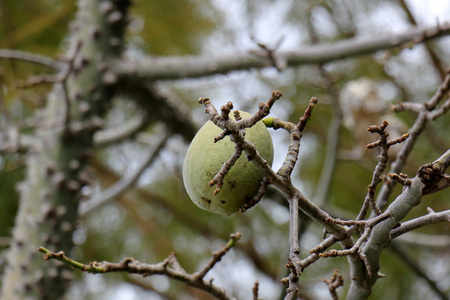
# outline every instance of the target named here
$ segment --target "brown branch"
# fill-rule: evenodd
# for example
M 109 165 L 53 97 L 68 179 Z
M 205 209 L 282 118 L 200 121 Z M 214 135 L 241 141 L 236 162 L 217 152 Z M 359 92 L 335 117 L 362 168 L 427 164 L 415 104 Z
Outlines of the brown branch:
M 194 279 L 197 281 L 202 280 L 205 276 L 222 258 L 230 249 L 234 247 L 237 242 L 241 237 L 241 233 L 238 232 L 230 235 L 230 239 L 226 245 L 222 247 L 223 248 L 218 251 L 213 253 L 213 256 L 207 264 L 199 271 L 193 274 Z
M 327 285 L 333 300 L 338 300 L 337 289 L 342 286 L 344 285 L 344 279 L 343 277 L 338 270 L 335 270 L 332 275 L 330 279 L 324 279 L 323 282 L 325 282 Z
M 401 184 L 405 186 L 410 186 L 411 184 L 411 179 L 409 179 L 407 175 L 402 173 L 398 174 L 394 174 L 390 173 L 387 175 L 392 179 Z
M 241 209 L 240 207 L 240 212 L 244 212 L 253 207 L 261 200 L 264 195 L 266 191 L 266 189 L 269 183 L 269 181 L 267 177 L 264 177 L 261 181 L 258 189 L 256 193 L 251 200 L 247 201 Z
M 252 290 L 253 294 L 253 300 L 259 300 L 258 296 L 259 292 L 259 281 L 256 281 Z
M 39 251 L 44 253 L 44 260 L 54 259 L 58 260 L 76 269 L 89 273 L 126 272 L 132 274 L 140 274 L 144 277 L 154 275 L 163 275 L 176 280 L 187 283 L 197 288 L 207 292 L 219 299 L 228 300 L 236 299 L 227 294 L 225 289 L 212 283 L 212 280 L 206 280 L 204 277 L 208 271 L 212 269 L 221 259 L 236 243 L 240 239 L 241 233 L 231 234 L 229 242 L 218 251 L 214 253 L 211 259 L 199 272 L 192 274 L 187 273 L 180 265 L 176 257 L 175 253 L 170 254 L 164 261 L 156 264 L 150 264 L 142 263 L 132 258 L 126 258 L 118 263 L 104 262 L 92 262 L 87 265 L 78 262 L 67 257 L 63 251 L 55 253 L 43 247 L 39 247 Z

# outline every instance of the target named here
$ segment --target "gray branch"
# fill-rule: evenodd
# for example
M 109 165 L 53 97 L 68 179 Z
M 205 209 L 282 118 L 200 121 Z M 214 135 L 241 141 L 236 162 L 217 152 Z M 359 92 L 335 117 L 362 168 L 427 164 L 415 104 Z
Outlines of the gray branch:
M 263 50 L 233 53 L 222 55 L 211 55 L 167 57 L 149 57 L 131 61 L 121 59 L 112 65 L 113 70 L 122 80 L 133 82 L 137 80 L 169 80 L 200 77 L 219 74 L 224 74 L 232 71 L 264 68 L 273 66 L 273 62 Z M 311 46 L 304 46 L 298 49 L 278 51 L 272 54 L 281 68 L 297 66 L 307 64 L 320 64 L 332 61 L 376 52 L 380 50 L 398 47 L 406 43 L 416 43 L 450 34 L 450 23 L 445 23 L 441 25 L 423 28 L 413 28 L 404 32 L 384 35 L 376 37 L 357 37 L 344 40 L 331 44 L 319 44 Z

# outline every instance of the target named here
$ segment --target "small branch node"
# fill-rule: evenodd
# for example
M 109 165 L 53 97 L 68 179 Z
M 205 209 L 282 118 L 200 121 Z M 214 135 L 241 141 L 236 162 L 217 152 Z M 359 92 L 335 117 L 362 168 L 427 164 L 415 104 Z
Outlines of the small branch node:
M 404 186 L 410 186 L 412 182 L 412 180 L 408 178 L 408 176 L 407 175 L 402 173 L 398 174 L 393 173 L 389 173 L 388 176 L 391 178 Z
M 409 139 L 409 133 L 406 133 L 404 134 L 398 138 L 391 140 L 387 142 L 387 146 L 388 148 L 392 146 L 393 145 L 401 143 L 407 139 L 408 137 Z
M 333 300 L 337 300 L 338 299 L 337 290 L 340 287 L 344 285 L 344 279 L 342 275 L 340 274 L 339 270 L 334 270 L 334 271 L 330 279 L 324 279 L 323 282 L 325 282 L 327 284 L 328 288 Z
M 208 98 L 204 98 L 202 97 L 198 99 L 199 104 L 206 105 L 208 103 L 210 103 L 210 99 Z
M 222 105 L 221 108 L 221 119 L 226 121 L 227 120 L 229 119 L 229 114 L 233 108 L 233 104 L 230 100 L 226 105 Z
M 236 121 L 241 121 L 242 119 L 241 115 L 240 117 L 240 112 L 237 110 L 234 111 L 234 116 Z
M 258 300 L 259 288 L 259 281 L 255 281 L 255 283 L 252 290 L 253 294 L 253 300 Z

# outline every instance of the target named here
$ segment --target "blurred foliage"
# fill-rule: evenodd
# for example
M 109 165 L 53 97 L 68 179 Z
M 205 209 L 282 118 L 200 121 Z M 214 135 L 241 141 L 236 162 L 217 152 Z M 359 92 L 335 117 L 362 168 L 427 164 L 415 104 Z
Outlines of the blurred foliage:
M 190 272 L 196 271 L 227 239 L 230 232 L 241 231 L 244 235 L 233 253 L 229 253 L 217 267 L 215 283 L 224 285 L 240 298 L 249 298 L 253 280 L 260 279 L 261 297 L 265 299 L 283 292 L 278 280 L 287 274 L 284 266 L 288 250 L 288 221 L 286 203 L 275 191 L 269 191 L 265 201 L 246 213 L 224 218 L 204 212 L 192 204 L 184 190 L 180 170 L 187 145 L 174 138 L 160 155 L 158 160 L 142 177 L 137 187 L 121 195 L 118 199 L 89 213 L 81 219 L 74 237 L 77 246 L 71 254 L 81 261 L 104 260 L 117 261 L 131 256 L 143 262 L 158 263 L 175 250 L 180 263 Z M 301 148 L 301 160 L 296 170 L 296 180 L 304 186 L 309 197 L 315 192 L 322 169 L 328 136 L 328 124 L 333 115 L 332 100 L 317 66 L 303 66 L 279 73 L 269 70 L 241 72 L 194 80 L 157 84 L 162 89 L 169 90 L 192 109 L 192 117 L 200 124 L 207 119 L 196 100 L 201 96 L 211 97 L 217 106 L 231 100 L 238 106 L 244 106 L 254 112 L 257 102 L 266 100 L 272 90 L 280 90 L 285 94 L 274 110 L 276 116 L 295 122 L 302 114 L 311 96 L 319 97 L 319 103 L 306 129 Z M 242 12 L 235 28 L 227 22 L 230 18 L 216 1 L 199 0 L 183 1 L 148 1 L 136 0 L 132 9 L 128 39 L 130 52 L 136 50 L 143 55 L 177 55 L 200 54 L 213 36 L 224 36 L 210 52 L 219 51 L 222 43 L 230 42 L 235 49 L 245 51 L 236 36 L 251 34 L 244 23 L 263 24 L 271 10 L 280 9 L 280 1 L 251 1 L 238 7 Z M 64 44 L 75 10 L 75 0 L 61 1 L 52 0 L 22 1 L 0 1 L 0 48 L 19 49 L 55 57 L 64 52 Z M 325 68 L 333 80 L 336 89 L 340 90 L 350 81 L 365 77 L 375 82 L 389 82 L 396 87 L 396 96 L 388 101 L 425 101 L 433 94 L 440 83 L 433 68 L 426 59 L 412 59 L 407 55 L 421 46 L 417 45 L 394 55 L 367 55 L 327 64 Z M 384 30 L 381 26 L 363 28 L 358 22 L 367 18 L 382 4 L 398 9 L 394 1 L 379 1 L 374 4 L 351 1 L 309 1 L 289 1 L 290 8 L 280 20 L 289 26 L 289 35 L 298 36 L 299 45 L 312 43 L 307 28 L 310 14 L 314 15 L 320 41 L 331 42 L 369 32 L 375 33 Z M 45 96 L 50 86 L 36 86 L 24 89 L 16 86 L 33 76 L 49 72 L 45 68 L 22 62 L 2 59 L 0 65 L 3 72 L 2 126 L 6 125 L 6 119 L 20 125 L 22 132 L 33 133 L 29 120 L 38 108 L 45 104 Z M 136 294 L 143 295 L 143 290 L 154 291 L 144 296 L 150 299 L 210 299 L 208 295 L 171 280 L 169 288 L 153 278 L 146 279 L 120 274 L 97 276 L 76 273 L 77 279 L 70 293 L 70 299 L 113 299 L 103 291 L 124 288 L 119 282 L 128 282 Z M 349 218 L 358 212 L 367 190 L 377 156 L 366 150 L 360 160 L 338 160 L 327 203 L 333 215 Z M 393 252 L 387 251 L 382 258 L 382 271 L 390 278 L 380 280 L 375 287 L 373 299 L 420 299 L 430 291 Z M 143 150 L 128 151 L 127 147 L 136 142 L 129 140 L 96 152 L 91 171 L 97 183 L 92 193 L 111 185 L 138 165 Z M 15 185 L 24 177 L 23 157 L 17 153 L 0 156 L 0 237 L 10 234 L 18 201 Z M 412 178 L 420 165 L 434 160 L 450 146 L 448 115 L 430 123 L 419 139 L 404 171 Z M 349 280 L 346 258 L 322 260 L 306 270 L 302 278 L 305 296 L 315 298 L 326 285 L 320 281 L 330 276 L 337 267 L 346 277 L 346 290 Z M 448 209 L 450 189 L 425 197 L 409 217 L 424 215 L 428 205 L 437 211 Z M 321 238 L 321 229 L 311 222 L 302 237 L 302 252 L 304 256 Z M 421 265 L 432 269 L 426 258 L 450 253 L 415 247 L 412 251 Z M 352 149 L 358 145 L 351 128 L 342 128 L 339 151 Z M 448 223 L 421 228 L 421 233 L 448 234 L 450 228 Z M 407 111 L 398 115 L 408 126 L 414 122 L 416 115 Z M 128 118 L 130 108 L 117 102 L 115 112 Z M 443 62 L 449 54 L 440 43 L 433 42 Z M 431 83 L 425 89 L 417 83 L 424 72 Z M 284 132 L 272 131 L 273 136 L 285 143 L 287 138 Z M 333 30 L 320 30 L 327 15 Z M 89 282 L 103 286 L 101 290 L 92 287 Z M 158 131 L 156 127 L 146 129 L 146 133 Z M 401 71 L 394 72 L 391 65 L 397 66 Z M 390 199 L 400 193 L 399 186 Z M 286 153 L 277 153 L 281 160 Z
M 220 15 L 214 14 L 210 3 L 206 0 L 194 1 L 160 0 L 152 1 L 136 0 L 131 11 L 133 21 L 136 26 L 132 26 L 135 30 L 130 31 L 141 38 L 139 45 L 142 49 L 151 54 L 156 55 L 172 55 L 193 54 L 200 51 L 202 39 L 206 35 L 210 34 L 216 27 L 220 25 Z
M 67 35 L 68 29 L 67 25 L 73 18 L 76 8 L 76 0 L 57 1 L 47 0 L 25 1 L 4 0 L 0 2 L 0 48 L 17 49 L 53 56 L 59 52 L 61 42 Z

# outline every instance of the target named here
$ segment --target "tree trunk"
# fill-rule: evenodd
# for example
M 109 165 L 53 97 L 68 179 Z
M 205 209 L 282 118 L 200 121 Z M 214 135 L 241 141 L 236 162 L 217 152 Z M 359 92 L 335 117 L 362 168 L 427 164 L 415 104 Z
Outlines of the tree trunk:
M 71 275 L 69 268 L 53 262 L 44 262 L 37 250 L 40 245 L 56 250 L 62 250 L 68 253 L 73 248 L 72 234 L 76 226 L 78 204 L 81 198 L 81 188 L 87 184 L 87 174 L 84 167 L 92 151 L 92 134 L 102 126 L 104 115 L 114 91 L 111 85 L 115 83 L 115 75 L 108 71 L 108 61 L 120 55 L 123 43 L 123 35 L 127 20 L 126 13 L 130 1 L 106 1 L 92 0 L 79 2 L 79 10 L 72 26 L 68 55 L 69 59 L 63 66 L 59 75 L 60 80 L 55 83 L 45 108 L 38 113 L 39 124 L 34 133 L 36 139 L 26 158 L 27 170 L 26 179 L 19 185 L 20 195 L 19 209 L 13 233 L 13 241 L 7 255 L 7 267 L 3 278 L 1 299 L 60 299 L 64 293 Z

